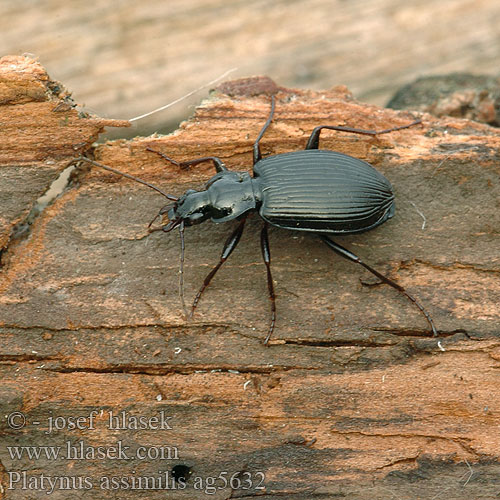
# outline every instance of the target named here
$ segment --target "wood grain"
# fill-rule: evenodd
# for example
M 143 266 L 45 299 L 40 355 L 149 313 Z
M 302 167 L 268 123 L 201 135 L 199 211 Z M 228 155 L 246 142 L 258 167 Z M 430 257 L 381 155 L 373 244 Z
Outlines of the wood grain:
M 454 118 L 436 118 L 423 114 L 423 125 L 374 139 L 326 131 L 321 147 L 338 150 L 371 162 L 393 182 L 397 196 L 397 216 L 373 232 L 341 238 L 340 242 L 408 288 L 430 310 L 441 336 L 430 338 L 426 321 L 412 305 L 391 288 L 375 284 L 363 269 L 329 252 L 312 237 L 274 228 L 270 232 L 273 274 L 277 291 L 278 323 L 271 347 L 262 346 L 268 320 L 267 290 L 257 235 L 261 225 L 258 215 L 251 220 L 239 246 L 207 290 L 192 321 L 183 318 L 177 291 L 180 245 L 176 234 L 147 233 L 147 224 L 166 202 L 157 193 L 110 173 L 82 167 L 62 195 L 36 218 L 26 238 L 8 242 L 0 282 L 1 415 L 24 412 L 28 423 L 22 430 L 11 429 L 4 418 L 0 424 L 0 499 L 27 498 L 21 481 L 8 490 L 13 472 L 25 471 L 30 476 L 90 477 L 92 489 L 72 488 L 71 498 L 165 498 L 165 490 L 105 489 L 101 477 L 158 477 L 178 463 L 193 468 L 186 489 L 168 490 L 169 498 L 206 498 L 206 492 L 194 487 L 203 479 L 247 471 L 257 485 L 257 472 L 265 473 L 264 490 L 234 491 L 222 487 L 211 497 L 223 499 L 263 495 L 267 498 L 309 499 L 348 496 L 352 498 L 487 498 L 495 495 L 500 443 L 498 381 L 500 299 L 498 247 L 499 207 L 498 131 L 485 125 Z M 106 143 L 92 152 L 102 162 L 147 180 L 178 196 L 188 188 L 200 188 L 213 173 L 209 165 L 183 172 L 145 150 L 149 145 L 180 161 L 208 154 L 220 156 L 232 170 L 251 170 L 251 145 L 269 112 L 269 94 L 256 94 L 255 88 L 276 90 L 276 117 L 262 143 L 264 155 L 303 148 L 313 127 L 323 123 L 379 129 L 406 123 L 421 115 L 378 108 L 358 102 L 342 87 L 323 92 L 280 87 L 262 79 L 228 85 L 213 94 L 175 134 Z M 174 459 L 72 460 L 12 458 L 6 446 L 64 446 L 82 440 L 87 447 L 126 445 L 130 454 L 167 446 L 179 451 Z M 215 264 L 232 224 L 204 224 L 186 229 L 186 297 L 193 297 L 209 269 Z M 109 413 L 140 416 L 171 415 L 171 429 L 109 430 Z M 61 428 L 48 434 L 48 417 L 87 417 L 95 410 L 94 429 Z M 68 498 L 68 491 L 56 487 L 51 498 Z M 27 492 L 34 498 L 47 498 L 40 489 Z M 33 118 L 42 129 L 45 114 Z M 1 168 L 23 163 L 12 158 Z M 24 176 L 34 178 L 36 169 L 26 169 Z
M 0 159 L 2 180 L 0 226 L 0 249 L 6 245 L 14 227 L 26 218 L 37 200 L 75 156 L 89 148 L 106 126 L 129 126 L 128 122 L 95 118 L 74 109 L 76 105 L 71 99 L 69 94 L 59 82 L 50 80 L 44 68 L 30 57 L 5 56 L 0 59 L 0 120 L 2 133 L 0 135 Z

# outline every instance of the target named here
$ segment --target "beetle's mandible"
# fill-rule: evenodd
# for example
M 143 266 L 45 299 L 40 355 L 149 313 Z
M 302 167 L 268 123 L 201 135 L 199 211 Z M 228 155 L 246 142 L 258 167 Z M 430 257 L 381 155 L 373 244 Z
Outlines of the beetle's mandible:
M 276 304 L 274 287 L 271 273 L 268 234 L 268 224 L 291 230 L 315 233 L 331 249 L 343 257 L 359 264 L 404 295 L 416 305 L 425 317 L 435 337 L 437 332 L 431 317 L 419 301 L 401 286 L 364 262 L 356 255 L 332 240 L 329 235 L 341 235 L 364 232 L 379 226 L 394 215 L 394 193 L 388 180 L 369 163 L 343 153 L 319 149 L 319 140 L 322 129 L 327 129 L 374 136 L 408 128 L 422 122 L 417 120 L 409 124 L 378 131 L 326 125 L 316 127 L 310 135 L 305 150 L 291 152 L 261 158 L 260 142 L 273 118 L 276 99 L 272 96 L 270 113 L 253 146 L 253 177 L 246 172 L 230 172 L 219 157 L 208 156 L 184 162 L 178 162 L 160 152 L 149 149 L 175 165 L 186 168 L 205 162 L 213 162 L 216 172 L 202 191 L 188 190 L 179 199 L 138 178 L 121 172 L 84 157 L 82 160 L 145 184 L 172 201 L 160 210 L 158 216 L 168 218 L 168 222 L 159 227 L 166 233 L 179 226 L 181 237 L 181 254 L 180 293 L 184 308 L 183 284 L 184 228 L 210 219 L 217 223 L 238 219 L 239 223 L 224 245 L 219 262 L 206 277 L 191 306 L 191 317 L 204 291 L 214 276 L 236 247 L 241 237 L 248 214 L 257 211 L 264 222 L 261 234 L 261 251 L 266 268 L 271 311 L 270 327 L 263 343 L 268 344 L 276 323 Z

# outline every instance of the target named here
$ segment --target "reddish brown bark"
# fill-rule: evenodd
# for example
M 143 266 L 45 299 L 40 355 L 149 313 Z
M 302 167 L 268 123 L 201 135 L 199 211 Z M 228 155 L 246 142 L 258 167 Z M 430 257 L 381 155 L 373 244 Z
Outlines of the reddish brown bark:
M 19 487 L 8 491 L 9 472 L 25 470 L 29 475 L 90 476 L 94 480 L 91 498 L 109 498 L 112 493 L 99 489 L 99 477 L 156 475 L 181 463 L 193 468 L 186 490 L 169 491 L 170 498 L 206 498 L 195 486 L 195 479 L 242 471 L 265 473 L 265 498 L 321 498 L 343 494 L 355 498 L 431 498 L 444 492 L 450 498 L 482 498 L 495 493 L 495 485 L 484 478 L 498 473 L 499 432 L 498 362 L 500 358 L 498 262 L 498 131 L 471 121 L 422 115 L 424 125 L 375 139 L 325 132 L 321 147 L 342 151 L 373 163 L 394 185 L 398 201 L 396 217 L 373 232 L 342 238 L 340 242 L 405 286 L 427 306 L 440 330 L 439 340 L 430 338 L 425 320 L 411 304 L 389 287 L 363 285 L 371 279 L 363 269 L 334 255 L 310 236 L 271 228 L 270 239 L 279 321 L 271 347 L 263 347 L 269 312 L 265 274 L 258 243 L 259 217 L 252 218 L 239 246 L 207 290 L 192 321 L 183 318 L 177 293 L 179 246 L 177 234 L 147 233 L 147 223 L 166 202 L 157 193 L 106 172 L 83 169 L 61 196 L 35 220 L 26 239 L 7 242 L 0 286 L 1 366 L 1 415 L 22 411 L 30 424 L 18 431 L 1 422 L 0 472 L 4 488 L 0 498 L 25 498 Z M 234 170 L 251 169 L 251 146 L 269 111 L 269 95 L 239 90 L 235 93 L 226 84 L 225 93 L 214 93 L 174 135 L 108 143 L 94 150 L 99 161 L 145 179 L 178 196 L 189 187 L 200 187 L 214 172 L 209 165 L 182 172 L 145 150 L 149 145 L 180 161 L 208 154 L 219 156 Z M 327 123 L 379 129 L 411 122 L 415 114 L 371 107 L 353 100 L 344 87 L 321 92 L 278 88 L 276 118 L 262 142 L 264 155 L 302 149 L 313 127 Z M 7 452 L 6 445 L 62 446 L 67 440 L 110 447 L 119 440 L 131 448 L 167 445 L 178 448 L 177 460 L 83 460 L 76 462 L 13 460 Z M 186 297 L 193 297 L 209 269 L 214 265 L 232 225 L 205 224 L 186 229 Z M 39 130 L 67 145 L 54 146 L 61 165 L 69 161 L 73 142 L 90 144 L 103 123 L 97 119 L 79 119 L 89 128 L 69 130 L 62 120 L 45 123 L 45 115 L 32 116 Z M 27 211 L 48 183 L 35 177 L 47 156 L 35 159 L 35 144 L 16 152 L 14 137 L 10 137 L 11 152 L 1 160 L 1 173 L 27 165 L 22 178 L 36 185 L 19 203 Z M 171 419 L 172 430 L 111 431 L 106 424 L 110 411 L 153 417 L 164 411 Z M 48 416 L 86 416 L 97 410 L 95 430 L 64 429 L 46 435 Z M 71 490 L 71 498 L 87 498 L 90 491 Z M 164 498 L 165 491 L 149 491 L 146 498 Z M 131 498 L 138 493 L 120 488 L 120 498 Z M 229 488 L 219 490 L 213 498 L 229 498 Z M 67 491 L 56 489 L 52 498 L 67 498 Z M 232 494 L 262 495 L 259 489 Z M 470 466 L 476 474 L 466 484 Z M 259 88 L 271 88 L 262 79 Z

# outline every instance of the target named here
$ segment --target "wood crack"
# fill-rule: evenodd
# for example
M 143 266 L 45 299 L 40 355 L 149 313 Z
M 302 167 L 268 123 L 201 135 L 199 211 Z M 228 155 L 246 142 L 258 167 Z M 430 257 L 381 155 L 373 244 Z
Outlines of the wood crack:
M 414 259 L 412 262 L 430 267 L 434 269 L 446 271 L 462 269 L 467 269 L 483 273 L 500 273 L 500 269 L 496 269 L 483 267 L 476 264 L 469 263 L 455 262 L 453 264 L 447 265 L 438 264 L 423 260 L 419 259 Z M 400 267 L 404 268 L 408 267 L 408 263 L 402 263 Z
M 164 365 L 160 364 L 152 365 L 127 364 L 125 365 L 110 365 L 99 367 L 84 366 L 52 367 L 43 367 L 46 371 L 62 373 L 108 373 L 112 374 L 121 373 L 139 374 L 144 375 L 158 376 L 174 374 L 180 374 L 187 375 L 195 373 L 206 373 L 213 374 L 220 373 L 243 374 L 267 374 L 297 370 L 315 371 L 318 368 L 287 365 L 267 365 L 262 366 L 220 365 L 199 364 L 171 365 Z

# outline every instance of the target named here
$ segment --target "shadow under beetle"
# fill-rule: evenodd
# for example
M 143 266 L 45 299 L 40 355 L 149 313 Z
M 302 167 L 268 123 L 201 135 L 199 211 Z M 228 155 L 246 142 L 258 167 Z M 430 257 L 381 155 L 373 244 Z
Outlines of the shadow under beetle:
M 272 97 L 270 113 L 253 146 L 253 178 L 246 172 L 230 172 L 220 158 L 209 156 L 183 162 L 177 162 L 160 152 L 147 148 L 180 168 L 187 168 L 205 162 L 213 162 L 216 172 L 202 191 L 188 190 L 179 199 L 142 180 L 81 156 L 87 162 L 139 182 L 155 190 L 173 202 L 161 209 L 149 226 L 159 217 L 168 216 L 168 222 L 156 230 L 170 231 L 179 226 L 181 242 L 180 296 L 185 311 L 183 288 L 184 228 L 210 219 L 217 223 L 238 219 L 239 223 L 224 245 L 219 262 L 206 277 L 193 302 L 189 316 L 193 314 L 202 294 L 216 273 L 231 254 L 240 240 L 248 213 L 257 211 L 264 221 L 261 233 L 261 250 L 266 269 L 271 312 L 269 329 L 263 344 L 268 344 L 276 323 L 275 292 L 271 273 L 268 234 L 268 224 L 291 230 L 313 232 L 331 249 L 343 257 L 361 265 L 380 279 L 400 292 L 415 304 L 424 315 L 435 337 L 437 332 L 431 317 L 419 301 L 398 284 L 364 262 L 353 253 L 332 240 L 329 235 L 340 235 L 364 232 L 379 226 L 394 215 L 394 196 L 390 182 L 367 162 L 339 152 L 319 149 L 320 132 L 324 129 L 374 136 L 408 128 L 422 122 L 417 120 L 409 124 L 379 131 L 324 125 L 316 127 L 312 132 L 304 150 L 275 155 L 261 158 L 260 142 L 273 118 L 276 98 Z

